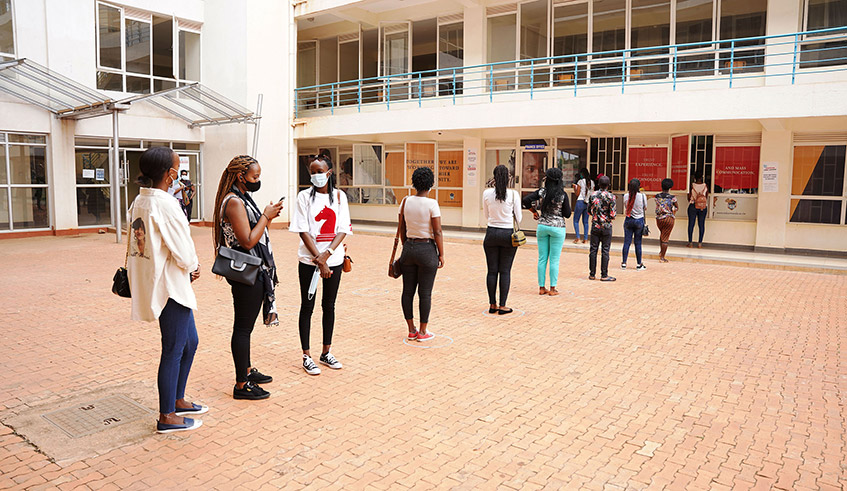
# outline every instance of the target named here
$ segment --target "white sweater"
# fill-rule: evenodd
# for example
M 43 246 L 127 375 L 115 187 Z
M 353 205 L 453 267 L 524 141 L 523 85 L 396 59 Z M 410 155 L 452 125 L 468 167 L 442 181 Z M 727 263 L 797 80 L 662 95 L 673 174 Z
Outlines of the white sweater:
M 494 188 L 488 188 L 483 193 L 482 199 L 483 203 L 483 211 L 489 227 L 513 229 L 513 217 L 520 225 L 521 217 L 521 201 L 516 190 L 510 189 L 506 189 L 506 199 L 502 202 L 496 200 L 496 192 Z
M 166 191 L 150 188 L 141 188 L 128 213 L 129 233 L 129 255 L 127 264 L 128 276 L 132 297 L 132 320 L 154 321 L 158 319 L 169 298 L 182 305 L 193 310 L 197 308 L 195 295 L 190 283 L 190 273 L 198 268 L 198 260 L 187 220 L 176 199 Z

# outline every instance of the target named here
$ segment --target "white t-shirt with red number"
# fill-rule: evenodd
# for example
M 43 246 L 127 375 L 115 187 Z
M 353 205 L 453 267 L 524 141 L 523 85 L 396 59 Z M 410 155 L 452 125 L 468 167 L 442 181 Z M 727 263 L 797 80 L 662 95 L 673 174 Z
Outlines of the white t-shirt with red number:
M 338 233 L 353 234 L 346 194 L 333 189 L 333 201 L 329 202 L 329 194 L 315 193 L 314 197 L 311 196 L 312 188 L 308 188 L 298 193 L 296 206 L 289 229 L 289 231 L 297 233 L 306 232 L 313 238 L 319 252 L 327 250 Z M 339 246 L 326 262 L 329 267 L 339 266 L 343 263 L 345 254 L 343 247 Z M 298 258 L 301 263 L 312 265 L 312 257 L 301 238 L 298 253 Z

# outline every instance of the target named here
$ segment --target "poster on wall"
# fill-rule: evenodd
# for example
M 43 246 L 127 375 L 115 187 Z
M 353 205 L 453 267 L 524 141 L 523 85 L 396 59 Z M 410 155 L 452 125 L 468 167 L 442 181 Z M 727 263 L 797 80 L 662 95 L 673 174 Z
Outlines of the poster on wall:
M 405 156 L 406 160 L 406 186 L 412 186 L 412 176 L 415 170 L 420 167 L 428 167 L 435 172 L 435 144 L 431 143 L 407 143 Z
M 462 187 L 462 175 L 463 163 L 462 161 L 463 153 L 460 149 L 455 151 L 438 151 L 439 160 L 438 171 L 438 187 Z
M 778 162 L 767 162 L 762 164 L 762 183 L 761 192 L 778 192 Z
M 667 175 L 667 153 L 668 151 L 666 147 L 655 147 L 643 148 L 635 147 L 629 149 L 629 164 L 628 162 L 629 173 L 628 180 L 635 178 L 641 180 L 641 187 L 645 191 L 649 192 L 654 191 L 662 191 L 661 182 Z
M 745 190 L 754 193 L 758 187 L 758 174 L 760 162 L 760 146 L 739 146 L 737 147 L 717 147 L 715 151 L 715 177 L 716 193 L 720 190 Z
M 671 160 L 671 178 L 674 182 L 674 189 L 680 190 L 684 190 L 688 188 L 688 168 L 689 162 L 688 153 L 689 145 L 688 143 L 689 139 L 688 135 L 672 137 Z
M 472 149 L 468 149 L 466 162 L 467 168 L 466 170 L 468 182 L 468 186 L 473 187 L 477 186 L 478 181 L 477 172 L 478 174 L 477 163 L 478 163 L 477 154 L 476 150 Z
M 734 194 L 712 195 L 712 217 L 716 219 L 731 220 L 755 220 L 757 216 L 757 197 Z

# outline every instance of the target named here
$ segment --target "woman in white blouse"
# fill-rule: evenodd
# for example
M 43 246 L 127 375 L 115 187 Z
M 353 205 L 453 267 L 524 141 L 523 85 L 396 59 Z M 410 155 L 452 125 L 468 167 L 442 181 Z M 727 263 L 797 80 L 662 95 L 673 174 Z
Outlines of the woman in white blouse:
M 508 167 L 499 164 L 493 171 L 494 179 L 494 187 L 486 189 L 483 193 L 483 211 L 488 224 L 483 244 L 487 263 L 487 275 L 486 279 L 489 301 L 489 313 L 502 315 L 512 313 L 513 309 L 505 307 L 510 287 L 510 273 L 517 249 L 512 243 L 511 236 L 514 230 L 520 224 L 521 216 L 521 201 L 516 190 L 508 189 L 509 175 Z M 500 289 L 499 304 L 497 302 L 496 290 L 498 282 L 498 276 Z
M 161 333 L 162 351 L 158 372 L 159 412 L 157 431 L 163 433 L 192 430 L 201 426 L 202 421 L 182 416 L 206 413 L 209 407 L 185 401 L 185 387 L 198 342 L 193 313 L 196 308 L 196 299 L 190 283 L 199 277 L 199 265 L 188 223 L 176 199 L 167 191 L 178 177 L 180 158 L 168 147 L 154 147 L 143 153 L 139 163 L 141 174 L 137 182 L 142 186 L 128 213 L 128 218 L 136 232 L 127 236 L 129 242 L 127 268 L 132 298 L 132 320 L 159 321 Z

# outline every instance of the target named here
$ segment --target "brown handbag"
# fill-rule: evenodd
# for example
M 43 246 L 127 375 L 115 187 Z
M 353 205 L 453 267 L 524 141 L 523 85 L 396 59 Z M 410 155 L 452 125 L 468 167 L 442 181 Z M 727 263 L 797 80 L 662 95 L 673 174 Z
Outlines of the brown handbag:
M 398 217 L 398 223 L 391 255 L 388 268 L 388 276 L 395 279 L 400 277 L 401 275 L 399 260 L 395 261 L 396 252 L 399 241 L 401 221 L 400 220 L 403 215 L 406 198 L 403 198 Z
M 342 270 L 344 273 L 348 273 L 352 271 L 352 266 L 353 262 L 350 256 L 348 255 L 347 250 L 347 246 L 345 243 L 344 246 L 345 255 L 343 263 Z

